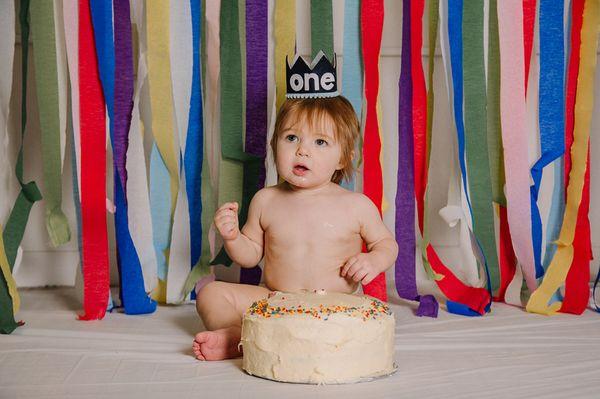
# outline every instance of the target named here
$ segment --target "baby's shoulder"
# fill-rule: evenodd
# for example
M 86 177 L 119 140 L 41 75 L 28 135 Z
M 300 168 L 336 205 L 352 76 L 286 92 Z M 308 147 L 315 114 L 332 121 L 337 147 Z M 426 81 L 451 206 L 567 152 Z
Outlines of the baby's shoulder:
M 268 186 L 270 187 L 265 187 L 257 191 L 252 199 L 252 202 L 256 205 L 263 205 L 271 200 L 274 196 L 278 195 L 276 186 Z
M 336 197 L 345 204 L 353 208 L 362 208 L 367 207 L 374 206 L 373 202 L 365 194 L 358 192 L 354 192 L 346 189 L 340 186 L 338 192 L 336 193 Z

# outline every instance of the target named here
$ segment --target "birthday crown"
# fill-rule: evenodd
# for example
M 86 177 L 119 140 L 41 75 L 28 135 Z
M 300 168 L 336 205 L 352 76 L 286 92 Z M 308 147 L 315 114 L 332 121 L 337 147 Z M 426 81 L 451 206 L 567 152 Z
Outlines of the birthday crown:
M 338 96 L 335 54 L 333 64 L 328 60 L 322 50 L 317 55 L 312 61 L 309 66 L 301 56 L 296 55 L 291 66 L 286 56 L 286 66 L 287 98 L 325 98 Z

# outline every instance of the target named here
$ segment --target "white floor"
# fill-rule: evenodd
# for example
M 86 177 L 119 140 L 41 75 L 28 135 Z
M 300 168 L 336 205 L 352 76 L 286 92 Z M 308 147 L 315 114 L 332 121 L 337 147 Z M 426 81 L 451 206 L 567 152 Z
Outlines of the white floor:
M 442 310 L 438 319 L 414 317 L 411 304 L 392 304 L 396 319 L 396 357 L 399 370 L 393 376 L 366 383 L 331 386 L 316 386 L 278 383 L 249 376 L 242 371 L 240 359 L 216 362 L 198 362 L 191 356 L 190 347 L 194 333 L 203 328 L 192 305 L 160 307 L 154 315 L 130 316 L 118 313 L 108 314 L 103 321 L 82 322 L 75 319 L 80 306 L 75 290 L 71 288 L 21 290 L 22 309 L 17 317 L 27 323 L 9 335 L 0 336 L 0 398 L 221 398 L 375 398 L 424 397 L 497 398 L 526 397 L 563 398 L 600 397 L 600 314 L 588 310 L 581 316 L 561 315 L 549 317 L 528 314 L 517 308 L 495 304 L 492 313 L 482 318 L 468 318 L 452 315 Z

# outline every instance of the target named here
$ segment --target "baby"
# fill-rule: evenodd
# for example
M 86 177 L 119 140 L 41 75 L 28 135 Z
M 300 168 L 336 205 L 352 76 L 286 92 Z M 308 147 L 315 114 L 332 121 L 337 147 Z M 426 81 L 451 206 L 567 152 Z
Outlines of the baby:
M 238 223 L 238 203 L 225 203 L 216 212 L 214 222 L 224 241 L 224 246 L 230 258 L 242 267 L 253 267 L 264 257 L 264 279 L 266 287 L 215 281 L 207 285 L 199 292 L 196 302 L 197 310 L 207 330 L 196 335 L 193 345 L 194 355 L 201 360 L 217 360 L 241 356 L 238 348 L 243 313 L 254 302 L 268 296 L 271 291 L 290 291 L 324 289 L 331 292 L 354 293 L 360 283 L 367 284 L 393 264 L 397 256 L 398 248 L 393 236 L 383 223 L 377 208 L 365 195 L 346 190 L 339 185 L 340 180 L 351 176 L 354 144 L 359 134 L 359 123 L 351 104 L 342 96 L 328 98 L 287 99 L 279 111 L 271 144 L 278 174 L 283 181 L 278 185 L 262 189 L 252 198 L 246 223 L 240 231 Z M 368 253 L 361 253 L 364 240 Z

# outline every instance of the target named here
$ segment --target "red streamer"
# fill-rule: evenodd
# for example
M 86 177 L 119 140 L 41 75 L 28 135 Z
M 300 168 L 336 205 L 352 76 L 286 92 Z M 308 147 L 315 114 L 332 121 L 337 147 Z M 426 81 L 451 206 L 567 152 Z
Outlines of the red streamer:
M 99 78 L 96 53 L 89 4 L 87 0 L 79 0 L 79 86 L 81 146 L 81 200 L 82 222 L 82 252 L 84 287 L 84 315 L 79 317 L 82 320 L 102 319 L 106 311 L 109 295 L 109 268 L 106 211 L 106 128 L 104 99 Z
M 361 35 L 364 67 L 366 108 L 366 117 L 363 149 L 364 169 L 363 193 L 370 198 L 381 212 L 383 192 L 383 178 L 380 157 L 381 146 L 377 116 L 377 99 L 379 88 L 379 70 L 378 66 L 382 35 L 384 8 L 382 0 L 362 0 L 361 5 Z M 373 281 L 363 287 L 363 293 L 387 301 L 386 282 L 385 273 L 380 273 Z
M 505 294 L 508 287 L 514 277 L 516 270 L 516 258 L 512 244 L 508 222 L 507 211 L 507 207 L 499 205 L 499 220 L 500 224 L 499 229 L 499 255 L 500 277 L 500 284 L 497 295 L 494 299 L 494 301 L 504 302 L 505 298 Z
M 441 261 L 432 246 L 428 244 L 427 251 L 427 256 L 431 266 L 435 273 L 444 277 L 440 280 L 436 281 L 438 286 L 445 296 L 453 301 L 463 304 L 482 315 L 485 314 L 485 309 L 490 301 L 490 293 L 484 288 L 478 288 L 467 286 L 454 275 Z
M 581 202 L 579 207 L 573 244 L 574 256 L 565 281 L 565 295 L 560 312 L 567 313 L 580 314 L 586 309 L 589 298 L 589 288 L 588 284 L 590 277 L 589 263 L 592 258 L 590 224 L 588 216 L 590 197 L 590 160 L 588 143 L 587 167 L 585 176 Z M 583 20 L 584 0 L 574 0 L 572 4 L 571 49 L 568 68 L 566 100 L 565 141 L 564 169 L 565 173 L 565 188 L 569 182 L 569 174 L 571 170 L 571 149 L 573 142 L 574 116 L 580 58 L 581 30 Z
M 425 80 L 423 71 L 421 51 L 422 45 L 422 22 L 424 7 L 424 0 L 415 0 L 410 3 L 411 11 L 411 56 L 412 98 L 413 136 L 414 150 L 414 182 L 420 232 L 423 233 L 424 213 L 424 199 L 427 181 L 427 166 L 426 162 L 427 146 L 426 127 L 427 129 L 427 100 Z
M 525 95 L 527 95 L 528 82 L 530 65 L 531 55 L 532 51 L 536 10 L 536 0 L 523 0 L 523 17 L 524 49 L 525 71 L 524 81 L 525 83 Z

